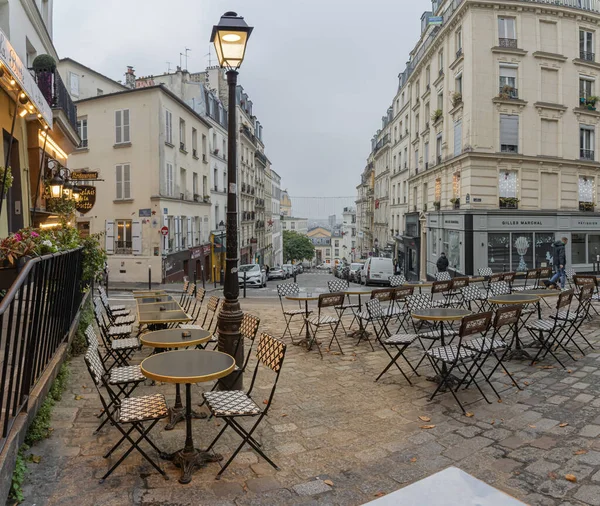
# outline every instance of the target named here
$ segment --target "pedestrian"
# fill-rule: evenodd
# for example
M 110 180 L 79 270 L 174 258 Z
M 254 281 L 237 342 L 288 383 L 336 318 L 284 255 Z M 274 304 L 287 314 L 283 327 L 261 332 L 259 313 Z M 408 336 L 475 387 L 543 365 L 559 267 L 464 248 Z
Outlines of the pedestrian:
M 438 259 L 436 264 L 438 272 L 446 272 L 447 269 L 449 264 L 448 258 L 446 256 L 445 252 L 441 252 L 440 256 Z
M 568 238 L 564 237 L 559 241 L 557 241 L 552 245 L 553 249 L 553 265 L 555 272 L 553 276 L 549 280 L 545 280 L 544 283 L 547 287 L 551 287 L 558 288 L 557 283 L 560 279 L 560 288 L 564 290 L 566 283 L 566 245 L 568 242 Z
M 266 275 L 268 280 L 268 278 L 270 269 L 268 265 L 265 265 Z

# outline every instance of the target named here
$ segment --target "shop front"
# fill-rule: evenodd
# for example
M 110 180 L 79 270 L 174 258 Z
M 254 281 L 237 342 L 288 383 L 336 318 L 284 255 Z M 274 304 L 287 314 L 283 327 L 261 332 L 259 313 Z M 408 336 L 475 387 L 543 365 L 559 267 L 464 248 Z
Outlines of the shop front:
M 163 260 L 163 279 L 165 283 L 182 282 L 184 277 L 189 275 L 190 263 L 190 250 L 184 250 L 166 255 Z
M 251 263 L 250 262 L 250 257 L 251 259 L 252 255 L 251 247 L 249 246 L 240 249 L 240 265 L 247 264 Z
M 190 249 L 190 261 L 188 275 L 190 280 L 196 279 L 200 283 L 205 282 L 210 280 L 211 270 L 211 244 L 206 244 L 199 246 Z
M 402 238 L 402 248 L 405 256 L 404 265 L 404 274 L 407 280 L 415 281 L 420 279 L 421 266 L 420 257 L 421 245 L 420 234 L 420 226 L 419 213 L 409 213 L 405 215 L 406 223 L 406 231 Z
M 427 220 L 429 249 L 428 266 L 427 271 L 429 276 L 434 276 L 436 271 L 435 262 L 443 250 L 448 257 L 450 265 L 449 269 L 457 274 L 475 275 L 480 268 L 489 267 L 495 272 L 524 271 L 528 269 L 551 266 L 553 262 L 553 251 L 552 244 L 563 237 L 569 239 L 566 249 L 567 265 L 579 272 L 587 272 L 592 271 L 600 253 L 600 215 L 577 212 L 570 213 L 558 212 L 507 213 L 490 211 L 484 212 L 479 211 L 475 213 L 430 213 Z

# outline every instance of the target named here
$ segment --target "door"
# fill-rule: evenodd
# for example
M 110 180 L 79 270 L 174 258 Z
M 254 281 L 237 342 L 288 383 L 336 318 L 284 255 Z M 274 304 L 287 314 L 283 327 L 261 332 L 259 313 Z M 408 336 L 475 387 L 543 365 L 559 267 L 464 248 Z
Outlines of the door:
M 28 204 L 23 201 L 22 185 L 18 141 L 13 138 L 9 161 L 13 178 L 13 183 L 6 195 L 6 199 L 8 214 L 8 232 L 16 232 L 24 227 L 23 211 L 28 208 Z M 0 165 L 4 166 L 10 145 L 10 136 L 8 132 L 4 131 L 3 154 L 3 158 L 0 162 Z M 0 188 L 2 184 L 0 181 Z
M 558 184 L 558 174 L 548 173 L 541 173 L 541 184 L 540 189 L 541 195 L 540 204 L 542 209 L 556 210 L 558 207 L 558 193 L 559 189 Z

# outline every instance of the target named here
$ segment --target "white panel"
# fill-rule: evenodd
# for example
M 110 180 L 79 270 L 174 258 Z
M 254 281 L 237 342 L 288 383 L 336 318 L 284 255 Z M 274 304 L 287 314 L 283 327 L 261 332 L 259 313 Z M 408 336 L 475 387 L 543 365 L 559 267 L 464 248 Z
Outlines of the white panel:
M 132 222 L 132 250 L 134 255 L 142 255 L 142 225 L 140 220 L 136 220 Z
M 107 220 L 105 226 L 105 247 L 107 254 L 114 254 L 114 221 L 110 220 Z

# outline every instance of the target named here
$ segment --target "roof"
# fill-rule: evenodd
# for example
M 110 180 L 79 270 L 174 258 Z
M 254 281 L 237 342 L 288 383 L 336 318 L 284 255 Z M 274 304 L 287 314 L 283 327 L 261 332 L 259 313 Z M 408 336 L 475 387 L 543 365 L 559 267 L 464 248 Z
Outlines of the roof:
M 208 121 L 185 102 L 167 88 L 162 84 L 157 85 L 130 89 L 129 88 L 123 91 L 95 96 L 76 101 L 75 104 L 98 100 L 101 100 L 112 97 L 132 93 L 142 92 L 150 90 L 158 90 L 163 92 L 178 103 L 206 126 L 209 128 L 213 127 Z
M 83 64 L 71 58 L 67 57 L 59 60 L 59 62 L 70 62 L 75 64 L 94 74 L 114 83 L 114 84 L 123 88 L 123 90 L 129 89 L 121 83 L 118 82 Z

